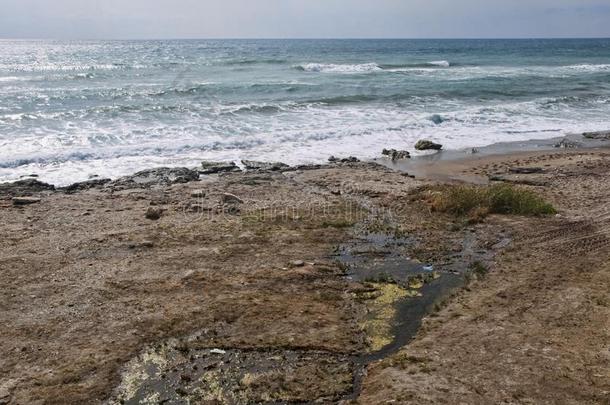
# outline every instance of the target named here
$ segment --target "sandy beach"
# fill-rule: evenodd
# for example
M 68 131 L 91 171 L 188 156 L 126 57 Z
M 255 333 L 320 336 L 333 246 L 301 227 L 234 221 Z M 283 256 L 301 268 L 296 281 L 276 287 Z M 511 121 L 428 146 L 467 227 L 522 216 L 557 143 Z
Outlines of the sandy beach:
M 604 140 L 572 148 L 517 146 L 431 155 L 394 164 L 386 158 L 367 162 L 346 159 L 323 165 L 292 167 L 249 162 L 250 170 L 213 163 L 194 169 L 157 169 L 113 180 L 96 179 L 67 188 L 55 188 L 32 178 L 0 186 L 0 324 L 0 404 L 166 403 L 420 403 L 549 403 L 589 404 L 610 402 L 610 299 L 607 292 L 610 281 L 610 148 Z M 488 212 L 464 215 L 440 211 L 435 201 L 466 181 L 486 190 L 496 184 L 533 192 L 554 207 L 555 215 L 517 215 Z

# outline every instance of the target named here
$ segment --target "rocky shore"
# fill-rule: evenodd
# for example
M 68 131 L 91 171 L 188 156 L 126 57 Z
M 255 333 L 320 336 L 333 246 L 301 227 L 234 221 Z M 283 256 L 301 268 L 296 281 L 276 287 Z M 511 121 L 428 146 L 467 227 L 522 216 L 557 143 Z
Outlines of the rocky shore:
M 33 178 L 0 185 L 0 283 L 0 322 L 0 403 L 307 403 L 602 403 L 608 400 L 610 304 L 608 300 L 610 220 L 610 149 L 582 149 L 577 146 L 501 155 L 480 153 L 457 160 L 438 161 L 428 177 L 425 162 L 416 170 L 402 171 L 400 161 L 418 161 L 402 151 L 390 148 L 378 162 L 360 162 L 354 158 L 331 158 L 328 164 L 295 167 L 269 162 L 203 162 L 199 168 L 155 168 L 117 179 L 98 179 L 59 188 Z M 518 215 L 491 207 L 469 207 L 466 214 L 441 208 L 440 199 L 452 196 L 465 178 L 476 184 L 473 193 L 495 184 L 509 185 L 516 195 L 537 196 L 553 205 L 558 214 Z M 422 147 L 440 150 L 433 142 Z

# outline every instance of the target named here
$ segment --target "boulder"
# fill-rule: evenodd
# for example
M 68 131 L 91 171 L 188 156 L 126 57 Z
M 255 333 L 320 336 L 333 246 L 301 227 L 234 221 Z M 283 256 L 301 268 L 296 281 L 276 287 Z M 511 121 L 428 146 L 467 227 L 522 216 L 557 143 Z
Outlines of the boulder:
M 82 182 L 74 183 L 62 189 L 65 192 L 69 194 L 89 189 L 102 187 L 111 181 L 111 179 L 93 179 L 85 181 Z
M 411 158 L 410 154 L 408 151 L 392 149 L 384 149 L 382 152 L 383 155 L 388 157 L 394 162 L 398 160 L 408 159 Z
M 150 220 L 156 220 L 160 219 L 163 213 L 162 209 L 158 207 L 149 207 L 145 213 L 145 217 Z
M 327 160 L 331 163 L 356 163 L 361 161 L 357 158 L 353 156 L 352 156 L 345 158 L 340 158 L 333 156 L 332 156 Z
M 357 158 L 353 156 L 349 156 L 351 157 L 341 159 L 341 162 L 344 163 L 357 163 L 361 161 Z
M 227 172 L 238 172 L 242 170 L 233 162 L 223 162 L 203 161 L 201 164 L 202 167 L 198 169 L 199 174 L 207 175 L 220 173 Z
M 148 188 L 158 186 L 165 186 L 177 183 L 185 183 L 199 180 L 199 174 L 197 171 L 182 167 L 174 168 L 158 168 L 141 171 L 133 175 L 120 178 L 108 184 L 114 188 Z
M 42 182 L 35 179 L 25 179 L 10 183 L 6 183 L 0 184 L 0 196 L 4 195 L 9 196 L 15 196 L 32 195 L 30 194 L 46 191 L 53 191 L 56 189 L 53 185 Z
M 583 133 L 583 137 L 594 140 L 610 140 L 610 131 L 597 131 L 595 132 L 587 132 Z
M 441 115 L 437 114 L 433 114 L 433 115 L 429 117 L 429 120 L 433 122 L 434 124 L 439 125 L 444 122 L 444 120 Z
M 419 140 L 415 145 L 415 149 L 420 151 L 427 150 L 440 150 L 444 147 L 440 144 L 435 143 L 429 140 Z
M 247 170 L 270 171 L 278 171 L 290 168 L 290 166 L 286 164 L 279 162 L 265 162 L 246 160 L 241 160 L 242 164 L 244 165 Z

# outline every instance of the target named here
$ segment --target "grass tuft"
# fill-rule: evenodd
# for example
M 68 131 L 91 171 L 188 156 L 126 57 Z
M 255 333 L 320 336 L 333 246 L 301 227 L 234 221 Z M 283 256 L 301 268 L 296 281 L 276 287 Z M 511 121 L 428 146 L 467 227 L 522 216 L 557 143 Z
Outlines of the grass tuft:
M 498 184 L 486 187 L 469 185 L 451 186 L 446 186 L 433 193 L 430 201 L 432 209 L 436 211 L 449 213 L 458 216 L 469 216 L 472 222 L 479 222 L 489 214 L 506 214 L 535 216 L 555 214 L 556 211 L 554 207 L 533 191 L 506 184 Z

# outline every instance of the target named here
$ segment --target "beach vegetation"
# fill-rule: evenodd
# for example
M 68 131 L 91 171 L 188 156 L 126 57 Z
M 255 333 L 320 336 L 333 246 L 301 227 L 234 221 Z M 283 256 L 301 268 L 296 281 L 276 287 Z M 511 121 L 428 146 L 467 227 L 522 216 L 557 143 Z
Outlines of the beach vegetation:
M 490 186 L 462 185 L 456 186 L 443 186 L 430 192 L 428 200 L 433 211 L 448 213 L 457 216 L 467 216 L 470 222 L 480 222 L 489 214 L 521 215 L 530 216 L 552 215 L 557 212 L 555 208 L 534 191 L 507 184 L 498 184 Z

